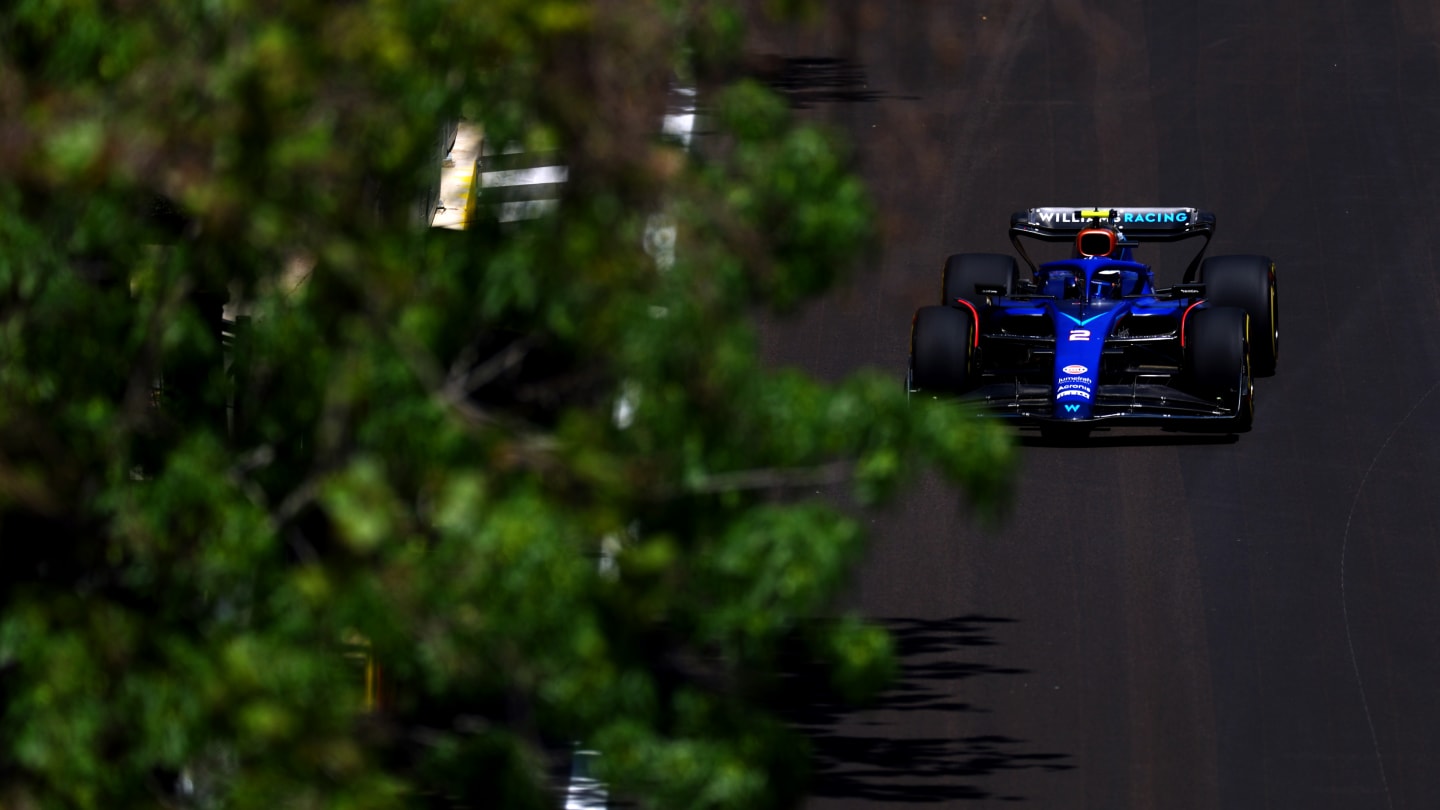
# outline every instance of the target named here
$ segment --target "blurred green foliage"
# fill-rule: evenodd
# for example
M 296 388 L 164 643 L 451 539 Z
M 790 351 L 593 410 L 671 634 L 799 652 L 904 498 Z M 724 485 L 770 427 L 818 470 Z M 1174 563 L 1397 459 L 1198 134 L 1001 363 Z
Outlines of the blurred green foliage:
M 579 740 L 600 751 L 599 776 L 644 807 L 785 807 L 804 793 L 804 746 L 776 715 L 795 685 L 861 699 L 882 686 L 894 663 L 885 633 L 854 618 L 825 618 L 865 540 L 845 500 L 872 506 L 933 465 L 990 505 L 1001 497 L 1011 452 L 1003 436 L 943 409 L 911 410 L 891 369 L 829 385 L 758 360 L 752 317 L 813 301 L 869 244 L 865 191 L 830 137 L 794 121 L 774 93 L 734 75 L 745 17 L 727 2 L 694 0 L 19 0 L 0 13 L 0 800 L 4 808 L 547 806 L 550 756 Z M 556 215 L 507 226 L 482 216 L 463 233 L 417 227 L 438 162 L 437 132 L 463 114 L 495 143 L 559 149 L 571 171 Z M 710 132 L 693 155 L 658 134 L 668 86 L 699 84 Z M 642 245 L 658 215 L 679 234 L 674 263 L 661 269 Z M 221 305 L 247 317 L 222 340 Z M 773 3 L 792 14 L 814 4 Z

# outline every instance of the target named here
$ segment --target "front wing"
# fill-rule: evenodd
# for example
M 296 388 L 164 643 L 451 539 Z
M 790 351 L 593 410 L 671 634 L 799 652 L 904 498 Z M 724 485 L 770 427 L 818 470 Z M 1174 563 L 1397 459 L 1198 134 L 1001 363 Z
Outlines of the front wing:
M 978 414 L 1012 420 L 1020 424 L 1043 424 L 1059 422 L 1090 425 L 1101 423 L 1134 426 L 1191 426 L 1202 429 L 1204 422 L 1221 422 L 1234 418 L 1242 406 L 1241 394 L 1236 391 L 1232 401 L 1223 402 L 1210 398 L 1202 398 L 1162 383 L 1137 382 L 1125 384 L 1101 384 L 1096 387 L 1092 415 L 1089 419 L 1067 419 L 1062 411 L 1057 413 L 1053 385 L 1015 382 L 986 384 L 959 397 L 955 402 L 965 407 L 973 407 Z
M 1051 367 L 1054 356 L 1054 339 L 985 334 L 980 342 L 988 348 L 1029 348 L 1028 355 L 1039 364 L 1024 368 L 986 368 L 981 385 L 957 397 L 955 402 L 984 416 L 998 417 L 1026 425 L 1061 423 L 1084 425 L 1166 426 L 1204 430 L 1207 422 L 1220 423 L 1233 419 L 1244 405 L 1241 385 L 1228 397 L 1199 396 L 1173 384 L 1184 379 L 1173 359 L 1158 366 L 1144 365 L 1170 353 L 1173 340 L 1159 337 L 1107 340 L 1106 355 L 1125 360 L 1116 371 L 1103 377 L 1095 387 L 1090 418 L 1068 417 L 1054 399 L 1056 387 Z M 1051 378 L 1043 381 L 1036 379 L 1037 375 Z

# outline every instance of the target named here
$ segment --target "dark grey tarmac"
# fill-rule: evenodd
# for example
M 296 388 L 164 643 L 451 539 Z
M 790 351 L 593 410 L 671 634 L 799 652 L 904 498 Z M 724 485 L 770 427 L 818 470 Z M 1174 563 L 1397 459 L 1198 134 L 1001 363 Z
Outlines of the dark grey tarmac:
M 1431 810 L 1440 807 L 1440 209 L 1440 7 L 1427 0 L 1272 0 L 1166 3 L 1131 0 L 834 0 L 811 29 L 760 25 L 751 36 L 757 62 L 808 118 L 837 127 L 850 139 L 875 196 L 884 237 L 882 251 L 834 294 L 763 332 L 768 357 L 831 378 L 865 365 L 903 372 L 910 313 L 938 295 L 940 263 L 948 252 L 1009 250 L 1004 231 L 1011 211 L 1039 205 L 1199 205 L 1219 217 L 1212 253 L 1268 253 L 1279 263 L 1283 345 L 1277 376 L 1258 380 L 1256 430 L 1234 441 L 1128 431 L 1097 434 L 1087 447 L 1048 447 L 1027 439 L 1013 512 L 1000 526 L 981 526 L 951 488 L 929 479 L 872 523 L 875 544 L 854 585 L 849 604 L 895 629 L 903 659 L 902 681 L 871 710 L 814 713 L 806 719 L 818 756 L 811 809 L 906 806 L 1201 810 L 1256 808 Z

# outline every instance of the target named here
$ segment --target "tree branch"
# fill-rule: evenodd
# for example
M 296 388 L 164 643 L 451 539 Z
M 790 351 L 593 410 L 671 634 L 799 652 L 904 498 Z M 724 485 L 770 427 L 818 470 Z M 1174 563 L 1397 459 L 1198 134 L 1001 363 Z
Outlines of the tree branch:
M 478 358 L 473 344 L 467 347 L 452 365 L 443 388 L 443 395 L 449 400 L 455 401 L 468 398 L 469 394 L 488 384 L 520 363 L 538 342 L 534 336 L 526 336 L 516 340 L 481 364 L 475 365 Z
M 854 463 L 850 461 L 837 461 L 817 466 L 801 468 L 762 468 L 721 473 L 704 476 L 698 483 L 684 487 L 688 492 L 704 494 L 749 490 L 778 489 L 833 485 L 850 480 Z

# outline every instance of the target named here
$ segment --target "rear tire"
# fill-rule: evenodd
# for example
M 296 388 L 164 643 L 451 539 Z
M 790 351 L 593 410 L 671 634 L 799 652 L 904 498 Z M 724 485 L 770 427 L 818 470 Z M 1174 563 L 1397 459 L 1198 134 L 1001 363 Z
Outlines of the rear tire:
M 1250 348 L 1253 373 L 1257 376 L 1269 376 L 1275 374 L 1278 357 L 1279 325 L 1278 295 L 1274 262 L 1265 256 L 1235 255 L 1212 257 L 1204 261 L 1200 270 L 1200 281 L 1206 285 L 1206 301 L 1215 307 L 1240 307 L 1249 314 L 1251 327 Z
M 1186 363 L 1197 392 L 1201 395 L 1234 404 L 1236 415 L 1220 422 L 1218 426 L 1231 432 L 1246 432 L 1252 427 L 1254 405 L 1249 342 L 1250 319 L 1245 310 L 1237 307 L 1214 307 L 1198 310 L 1190 316 L 1186 325 Z
M 1009 292 L 1015 291 L 1019 278 L 1018 264 L 1014 258 L 1005 254 L 981 253 L 954 254 L 946 259 L 942 287 L 942 304 L 955 307 L 957 299 L 963 299 L 977 306 L 985 304 L 985 297 L 976 293 L 976 285 L 1002 286 Z
M 931 306 L 918 309 L 912 327 L 910 361 L 910 382 L 913 389 L 930 393 L 958 394 L 972 387 L 972 361 L 975 323 L 968 310 L 950 307 Z

